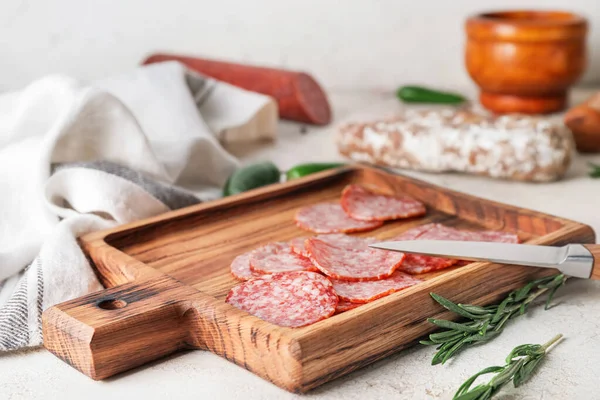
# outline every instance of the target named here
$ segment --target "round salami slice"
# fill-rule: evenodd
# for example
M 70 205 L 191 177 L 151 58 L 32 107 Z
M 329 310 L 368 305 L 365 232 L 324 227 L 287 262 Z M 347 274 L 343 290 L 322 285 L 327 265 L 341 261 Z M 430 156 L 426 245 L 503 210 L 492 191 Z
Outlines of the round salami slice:
M 343 313 L 344 312 L 358 307 L 362 304 L 360 303 L 354 303 L 343 300 L 340 299 L 336 307 L 335 314 Z
M 504 243 L 511 243 L 515 244 L 520 243 L 519 237 L 515 234 L 507 232 L 497 231 L 469 231 L 468 233 L 470 237 L 468 240 L 473 241 L 491 242 Z
M 322 272 L 329 277 L 336 279 L 352 281 L 361 281 L 376 280 L 386 278 L 390 276 L 402 262 L 405 256 L 401 253 L 369 248 L 359 248 L 355 249 L 338 245 L 337 246 L 317 238 L 311 238 L 306 241 L 306 248 L 314 265 Z
M 457 263 L 458 260 L 414 254 L 406 254 L 405 258 L 398 270 L 411 274 L 419 274 L 447 268 Z M 411 240 L 421 240 L 426 238 L 432 240 L 437 240 L 450 239 L 450 232 L 443 228 L 447 228 L 439 224 L 431 223 L 410 229 L 390 240 L 394 241 Z
M 473 231 L 461 230 L 439 224 L 428 224 L 407 231 L 391 240 L 445 240 L 499 242 L 508 243 L 519 243 L 519 237 L 511 233 L 496 231 Z M 425 273 L 442 269 L 452 266 L 463 266 L 469 263 L 468 261 L 461 261 L 450 259 L 413 254 L 407 254 L 405 259 L 399 270 L 412 274 L 418 274 Z
M 231 264 L 230 267 L 231 274 L 237 279 L 242 280 L 246 280 L 260 276 L 262 275 L 255 272 L 250 269 L 250 257 L 251 253 L 249 252 L 240 255 L 235 258 L 234 259 Z
M 302 256 L 293 252 L 291 247 L 288 243 L 282 242 L 274 242 L 261 247 L 253 251 L 250 256 L 250 269 L 255 272 L 261 274 L 266 274 L 282 272 L 301 271 L 318 271 L 312 263 L 310 259 Z
M 426 209 L 424 204 L 408 196 L 394 196 L 375 192 L 360 185 L 349 185 L 343 190 L 340 203 L 345 212 L 352 218 L 365 221 L 382 221 L 408 218 L 426 214 Z
M 331 316 L 335 311 L 338 302 L 338 298 L 331 282 L 325 277 L 315 272 L 297 271 L 267 275 L 244 282 L 232 288 L 227 297 L 226 302 L 263 320 L 283 327 L 299 327 L 306 326 Z
M 317 233 L 359 232 L 372 230 L 382 225 L 382 221 L 362 221 L 351 218 L 347 215 L 339 204 L 335 203 L 320 203 L 302 208 L 296 213 L 295 218 L 297 226 L 303 229 Z
M 298 237 L 300 238 L 295 238 L 290 241 L 289 243 L 292 251 L 295 253 L 308 258 L 309 256 L 306 250 L 305 246 L 305 242 L 307 239 L 307 237 Z
M 368 249 L 369 245 L 377 242 L 377 239 L 370 237 L 363 237 L 351 236 L 344 234 L 323 234 L 315 236 L 316 238 L 330 244 L 339 247 L 346 247 L 350 249 Z M 310 257 L 305 245 L 307 237 L 302 237 L 293 239 L 289 242 L 293 252 L 306 257 Z
M 395 272 L 390 278 L 374 281 L 352 282 L 337 280 L 332 280 L 333 285 L 336 292 L 341 300 L 357 303 L 366 303 L 417 284 L 424 281 L 400 272 Z

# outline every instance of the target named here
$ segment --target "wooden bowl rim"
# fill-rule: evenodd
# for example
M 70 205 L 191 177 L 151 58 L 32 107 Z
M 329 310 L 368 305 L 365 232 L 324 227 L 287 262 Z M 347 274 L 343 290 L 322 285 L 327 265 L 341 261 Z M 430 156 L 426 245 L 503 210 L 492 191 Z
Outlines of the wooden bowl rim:
M 546 10 L 524 9 L 508 9 L 504 10 L 498 10 L 479 13 L 467 18 L 471 22 L 482 22 L 488 24 L 507 25 L 529 27 L 551 27 L 572 26 L 587 25 L 587 20 L 583 16 L 572 12 L 560 10 Z M 528 14 L 535 15 L 537 18 L 512 18 L 507 16 L 520 14 Z M 551 18 L 551 16 L 559 16 L 565 18 Z

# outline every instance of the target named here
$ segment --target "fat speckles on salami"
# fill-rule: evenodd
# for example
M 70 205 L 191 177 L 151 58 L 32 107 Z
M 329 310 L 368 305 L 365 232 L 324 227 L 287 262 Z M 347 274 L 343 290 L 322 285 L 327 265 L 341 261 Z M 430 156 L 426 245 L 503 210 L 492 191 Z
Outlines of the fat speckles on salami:
M 321 272 L 330 277 L 336 279 L 354 281 L 362 281 L 382 279 L 390 276 L 402 262 L 405 257 L 403 253 L 368 248 L 367 246 L 360 246 L 356 248 L 351 247 L 346 244 L 337 245 L 315 238 L 311 238 L 306 241 L 306 249 L 313 263 Z
M 292 251 L 290 244 L 283 242 L 270 243 L 255 250 L 251 253 L 249 262 L 251 270 L 260 274 L 266 274 L 282 272 L 299 271 L 315 271 L 317 270 L 309 259 Z
M 346 214 L 355 219 L 367 221 L 382 221 L 406 218 L 422 215 L 426 213 L 425 205 L 409 196 L 394 196 L 373 191 L 361 185 L 349 185 L 342 191 L 341 205 Z
M 335 312 L 338 300 L 332 284 L 327 278 L 317 273 L 311 272 L 299 271 L 267 275 L 244 282 L 232 288 L 227 297 L 226 302 L 263 320 L 283 327 L 299 327 L 308 325 L 329 317 Z
M 401 272 L 395 272 L 390 278 L 374 281 L 353 282 L 338 280 L 332 280 L 334 288 L 340 299 L 346 301 L 356 303 L 366 303 L 417 284 L 423 281 Z
M 361 221 L 350 217 L 345 213 L 340 204 L 332 203 L 320 203 L 302 208 L 296 213 L 295 218 L 297 226 L 303 229 L 317 233 L 324 233 L 357 232 L 372 230 L 382 225 L 382 221 Z

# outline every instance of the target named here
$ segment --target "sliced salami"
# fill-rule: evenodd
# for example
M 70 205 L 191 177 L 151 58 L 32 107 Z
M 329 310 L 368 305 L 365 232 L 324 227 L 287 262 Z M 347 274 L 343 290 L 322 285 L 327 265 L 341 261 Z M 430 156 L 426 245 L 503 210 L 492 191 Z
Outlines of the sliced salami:
M 473 241 L 491 242 L 504 243 L 520 243 L 519 237 L 515 234 L 507 232 L 499 231 L 469 231 L 468 233 L 470 237 L 468 240 Z
M 414 254 L 406 254 L 405 258 L 398 270 L 411 274 L 419 274 L 429 272 L 446 268 L 456 264 L 457 260 Z M 440 227 L 445 228 L 441 225 L 432 223 L 413 228 L 406 231 L 398 236 L 391 239 L 399 241 L 406 240 L 417 240 L 424 239 L 426 234 L 430 232 L 435 232 L 427 237 L 427 239 L 435 240 L 450 239 L 449 237 L 442 237 L 448 234 L 445 230 L 442 234 L 436 234 Z
M 389 278 L 375 281 L 353 282 L 338 280 L 332 280 L 335 291 L 341 300 L 357 303 L 366 303 L 374 300 L 380 298 L 422 282 L 422 280 L 413 277 L 407 274 L 398 271 L 393 274 Z
M 309 238 L 305 237 L 298 237 L 300 238 L 296 238 L 292 239 L 289 243 L 292 251 L 295 253 L 308 258 L 309 256 L 306 250 L 305 245 L 305 241 Z
M 345 213 L 340 204 L 334 203 L 320 203 L 302 208 L 296 213 L 295 218 L 297 226 L 303 229 L 317 233 L 343 233 L 367 231 L 372 230 L 382 225 L 382 221 L 362 221 L 351 218 Z
M 360 303 L 354 303 L 340 299 L 336 307 L 335 314 L 338 314 L 358 307 L 362 304 Z
M 317 235 L 316 238 L 332 245 L 352 249 L 368 249 L 369 245 L 377 242 L 377 239 L 370 237 L 363 237 L 351 236 L 339 233 L 341 234 L 325 234 Z M 293 252 L 302 255 L 306 257 L 310 257 L 305 245 L 308 237 L 294 238 L 289 242 Z
M 519 237 L 515 234 L 507 232 L 499 231 L 462 231 L 462 236 L 461 234 L 462 239 L 452 239 L 455 240 L 482 241 L 483 242 L 512 243 L 520 243 Z M 458 260 L 455 266 L 464 266 L 471 263 L 473 261 L 462 260 Z
M 325 277 L 315 272 L 297 271 L 296 272 L 280 273 L 264 276 L 246 281 L 232 288 L 227 297 L 226 302 L 263 320 L 283 327 L 299 327 L 306 326 L 331 316 L 335 311 L 338 303 L 338 299 L 331 282 Z
M 390 276 L 402 262 L 404 255 L 403 253 L 374 249 L 368 247 L 352 248 L 345 245 L 335 245 L 316 238 L 311 238 L 306 241 L 306 248 L 314 265 L 322 272 L 331 278 L 352 281 L 361 281 L 376 280 L 386 278 Z
M 246 280 L 260 276 L 261 274 L 255 272 L 250 269 L 250 257 L 251 253 L 249 252 L 240 255 L 235 258 L 234 259 L 231 264 L 230 267 L 231 274 L 237 279 L 242 280 Z
M 317 271 L 316 267 L 312 264 L 311 260 L 293 252 L 290 244 L 283 242 L 274 242 L 261 247 L 253 251 L 250 256 L 250 269 L 255 272 L 261 274 L 267 274 L 283 272 L 300 271 Z
M 519 239 L 517 235 L 511 233 L 496 231 L 473 231 L 461 230 L 439 224 L 428 224 L 405 232 L 391 240 L 446 240 L 469 241 L 501 242 L 506 243 L 519 243 Z M 412 274 L 417 274 L 429 272 L 449 267 L 454 265 L 459 266 L 464 266 L 470 262 L 413 254 L 407 254 L 406 258 L 401 266 L 399 270 Z
M 340 203 L 343 209 L 351 218 L 366 221 L 382 221 L 406 218 L 422 215 L 426 213 L 426 209 L 424 204 L 408 196 L 394 196 L 373 191 L 361 185 L 349 185 L 343 190 Z

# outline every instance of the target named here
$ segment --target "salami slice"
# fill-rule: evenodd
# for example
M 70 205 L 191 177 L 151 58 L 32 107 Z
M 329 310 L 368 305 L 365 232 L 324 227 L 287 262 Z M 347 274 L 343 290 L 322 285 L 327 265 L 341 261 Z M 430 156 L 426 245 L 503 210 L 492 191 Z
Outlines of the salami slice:
M 322 272 L 328 276 L 335 279 L 354 281 L 361 281 L 376 280 L 386 278 L 390 276 L 402 262 L 404 258 L 404 254 L 399 252 L 394 252 L 370 248 L 365 246 L 364 248 L 352 248 L 342 245 L 335 245 L 316 238 L 311 238 L 306 241 L 306 248 L 314 265 Z
M 290 245 L 284 242 L 274 242 L 261 247 L 253 251 L 250 256 L 250 269 L 255 272 L 261 274 L 266 274 L 282 272 L 301 271 L 318 271 L 312 263 L 310 259 L 302 256 L 293 252 Z
M 255 272 L 250 269 L 250 257 L 251 253 L 248 252 L 235 257 L 230 266 L 231 274 L 237 279 L 242 280 L 246 280 L 260 276 L 261 274 Z
M 337 280 L 332 280 L 335 291 L 341 300 L 357 303 L 366 303 L 417 284 L 423 281 L 401 272 L 395 272 L 390 278 L 374 281 L 352 282 Z
M 489 242 L 508 243 L 520 243 L 519 237 L 515 234 L 507 232 L 497 231 L 462 231 L 467 234 L 464 240 L 475 241 Z M 472 263 L 472 261 L 463 260 L 459 260 L 456 264 L 456 266 L 464 266 L 468 264 Z
M 336 307 L 335 314 L 343 313 L 344 312 L 358 307 L 362 304 L 360 303 L 354 303 L 340 299 Z
M 368 249 L 369 245 L 377 242 L 377 239 L 370 237 L 363 237 L 351 236 L 344 234 L 323 234 L 315 236 L 316 238 L 332 245 L 352 249 Z M 306 257 L 310 257 L 310 255 L 306 249 L 305 243 L 308 238 L 306 237 L 291 239 L 290 244 L 293 252 L 302 255 Z
M 428 256 L 416 254 L 406 254 L 406 257 L 398 270 L 411 274 L 419 274 L 429 272 L 446 268 L 456 264 L 457 260 L 449 259 L 445 258 Z M 399 241 L 406 240 L 415 240 L 424 239 L 425 235 L 431 232 L 435 232 L 443 226 L 439 224 L 435 224 L 431 223 L 413 228 L 390 240 L 395 240 Z M 429 234 L 428 239 L 434 240 L 449 239 L 448 237 L 441 237 L 447 234 L 444 230 L 444 235 L 439 235 L 440 237 L 436 237 L 436 234 Z
M 292 272 L 272 274 L 249 280 L 233 287 L 226 298 L 226 302 L 263 320 L 283 327 L 299 327 L 308 325 L 329 317 L 335 312 L 338 300 L 332 284 L 326 277 L 314 272 L 298 271 Z
M 424 204 L 408 196 L 394 196 L 375 192 L 360 185 L 349 185 L 343 190 L 340 203 L 345 212 L 352 218 L 365 221 L 382 221 L 406 218 L 417 216 L 425 214 L 426 210 Z
M 305 245 L 305 241 L 309 238 L 305 237 L 298 237 L 300 238 L 296 238 L 292 239 L 289 243 L 292 251 L 295 253 L 308 258 L 309 256 L 306 250 Z
M 405 232 L 392 240 L 446 240 L 469 241 L 501 242 L 506 243 L 519 243 L 519 239 L 517 235 L 511 233 L 496 231 L 473 231 L 461 230 L 439 224 L 428 224 Z M 413 254 L 407 254 L 406 258 L 401 266 L 399 270 L 412 274 L 417 274 L 429 272 L 449 267 L 454 265 L 459 266 L 464 266 L 470 262 Z
M 357 232 L 372 230 L 382 225 L 382 221 L 362 221 L 354 219 L 348 216 L 339 204 L 333 203 L 320 203 L 302 208 L 296 213 L 295 218 L 297 226 L 303 229 L 317 233 L 324 233 Z

